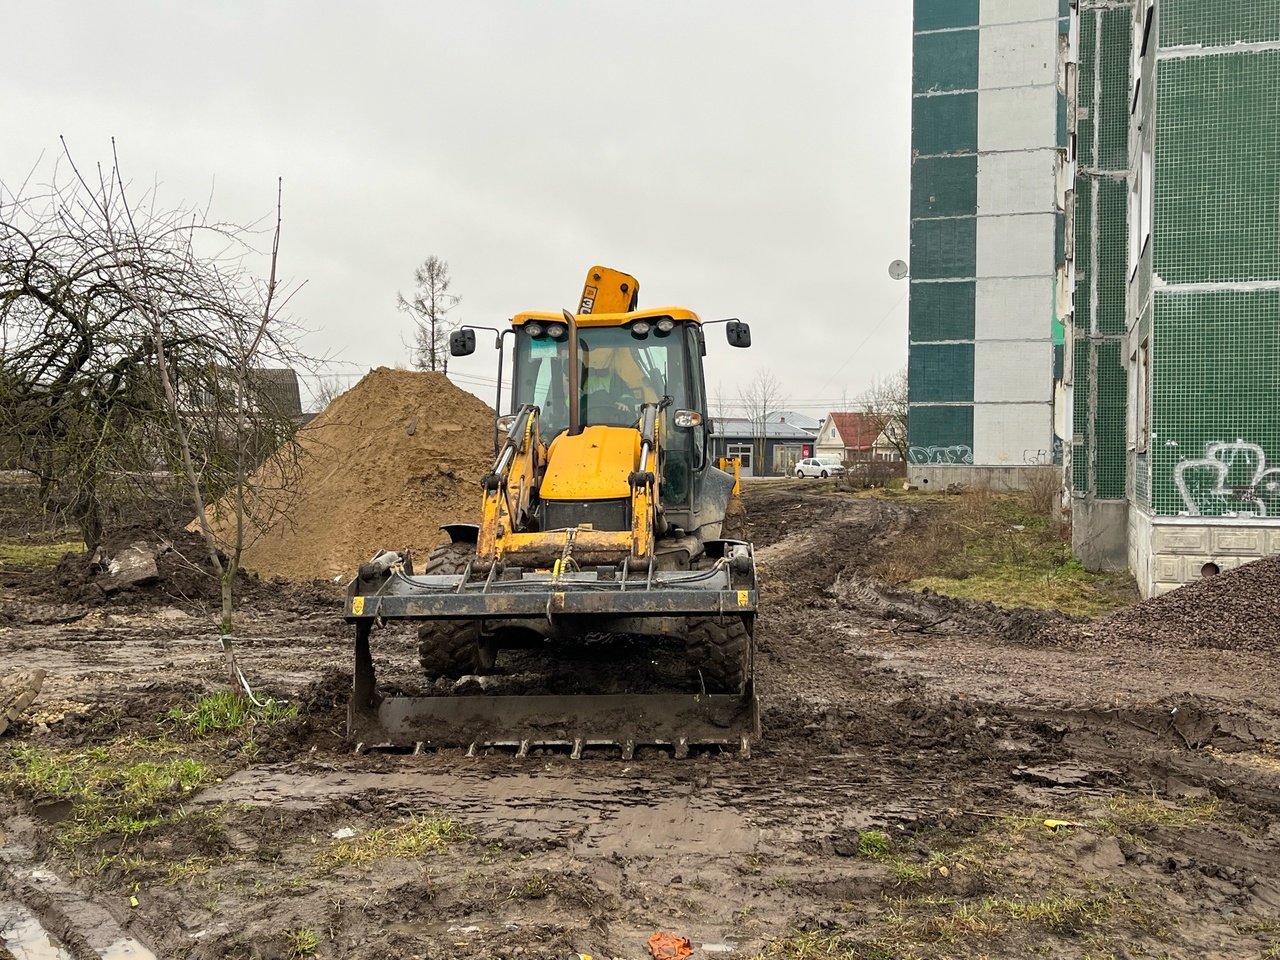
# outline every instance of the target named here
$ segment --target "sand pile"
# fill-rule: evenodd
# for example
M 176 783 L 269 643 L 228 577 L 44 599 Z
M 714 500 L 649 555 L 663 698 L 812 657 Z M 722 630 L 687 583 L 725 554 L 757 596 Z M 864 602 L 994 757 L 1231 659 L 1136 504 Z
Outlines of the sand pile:
M 1280 651 L 1280 556 L 1271 556 L 1224 572 L 1218 576 L 1193 582 L 1173 591 L 1126 608 L 1094 622 L 1073 627 L 1071 631 L 1079 639 L 1096 644 L 1149 643 L 1164 646 L 1196 647 L 1267 653 Z
M 242 565 L 261 574 L 297 580 L 348 578 L 380 549 L 411 549 L 419 568 L 435 546 L 449 538 L 437 528 L 445 522 L 479 522 L 481 495 L 479 480 L 492 466 L 493 411 L 479 399 L 451 384 L 443 374 L 378 368 L 341 396 L 301 431 L 297 494 L 285 517 L 244 549 Z

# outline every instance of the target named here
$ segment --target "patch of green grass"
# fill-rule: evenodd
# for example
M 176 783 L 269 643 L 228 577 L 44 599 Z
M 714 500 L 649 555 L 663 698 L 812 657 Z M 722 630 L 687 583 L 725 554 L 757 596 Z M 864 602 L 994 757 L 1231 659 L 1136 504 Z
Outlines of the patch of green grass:
M 296 708 L 272 704 L 262 710 L 230 693 L 205 695 L 188 707 L 177 707 L 157 719 L 157 736 L 131 735 L 76 748 L 17 747 L 0 760 L 0 783 L 40 800 L 70 801 L 71 815 L 58 826 L 57 841 L 69 853 L 105 840 L 129 841 L 165 823 L 184 823 L 189 829 L 204 829 L 200 814 L 183 814 L 178 805 L 196 789 L 215 780 L 226 764 L 222 740 L 238 738 L 241 752 L 252 747 L 252 731 L 256 726 L 296 716 Z M 170 733 L 194 737 L 200 744 L 173 742 Z
M 298 928 L 288 933 L 287 938 L 290 958 L 301 958 L 313 956 L 318 948 L 320 942 L 318 936 L 308 928 Z
M 872 859 L 881 859 L 889 856 L 892 851 L 892 843 L 887 834 L 879 830 L 860 831 L 858 839 L 857 850 L 859 856 Z
M 58 841 L 67 851 L 109 836 L 126 839 L 135 837 L 166 820 L 166 810 L 192 791 L 214 778 L 210 768 L 197 759 L 179 753 L 175 747 L 159 742 L 125 738 L 107 746 L 66 750 L 24 747 L 13 750 L 0 777 L 40 798 L 71 801 L 72 815 L 59 826 Z
M 388 858 L 415 859 L 430 855 L 445 853 L 451 843 L 469 841 L 472 836 L 459 821 L 449 818 L 413 816 L 405 822 L 377 828 L 361 836 L 337 841 L 317 859 L 321 866 L 353 865 L 359 867 L 367 867 L 377 860 Z
M 0 543 L 0 571 L 46 571 L 54 569 L 67 553 L 83 553 L 86 547 L 82 541 L 70 541 L 52 544 L 35 544 L 9 541 Z
M 1013 922 L 1038 924 L 1055 933 L 1066 933 L 1100 925 L 1110 911 L 1111 903 L 1105 899 L 1063 895 L 1051 895 L 1047 897 L 1034 899 L 994 898 L 984 901 L 983 909 L 994 915 L 1000 915 Z
M 1047 509 L 1033 509 L 1030 495 L 998 493 L 986 488 L 973 488 L 958 496 L 918 495 L 884 491 L 878 495 L 920 504 L 923 516 L 888 548 L 874 565 L 873 572 L 888 581 L 968 599 L 990 601 L 1003 606 L 1055 609 L 1077 616 L 1097 616 L 1138 600 L 1135 583 L 1127 574 L 1095 574 L 1086 571 L 1072 556 L 1069 533 Z
M 1123 834 L 1139 833 L 1145 828 L 1161 826 L 1184 827 L 1211 821 L 1215 818 L 1218 802 L 1216 798 L 1175 802 L 1163 801 L 1155 798 L 1130 794 L 1116 794 L 1105 801 L 1108 813 L 1098 821 L 1099 827 L 1112 833 Z
M 802 931 L 771 942 L 763 953 L 757 954 L 753 960 L 870 960 L 882 958 L 889 960 L 897 955 L 886 952 L 879 954 L 865 952 L 864 945 L 851 942 L 841 934 L 822 931 Z
M 546 874 L 536 874 L 526 879 L 520 890 L 520 896 L 526 899 L 541 899 L 546 897 L 550 891 L 550 886 Z
M 1098 590 L 1096 584 L 1110 581 L 1105 577 L 1088 573 L 1074 560 L 1055 569 L 1033 570 L 1022 564 L 999 564 L 985 567 L 982 572 L 962 578 L 931 576 L 917 578 L 909 584 L 914 590 L 929 589 L 939 594 L 980 601 L 989 601 L 1003 607 L 1056 610 L 1078 617 L 1098 617 L 1127 605 L 1130 599 Z
M 178 729 L 198 738 L 220 735 L 249 733 L 259 724 L 272 724 L 297 717 L 298 707 L 269 701 L 262 707 L 257 707 L 248 698 L 231 691 L 219 691 L 201 697 L 190 707 L 173 707 L 166 715 L 166 719 L 176 725 Z
M 191 855 L 180 861 L 168 863 L 162 882 L 167 886 L 173 886 L 185 880 L 208 874 L 212 867 L 217 861 L 211 857 L 196 855 Z
M 1029 928 L 1053 935 L 1082 934 L 1089 936 L 1107 919 L 1113 908 L 1113 897 L 1093 898 L 1051 893 L 1039 898 L 991 897 L 970 901 L 933 897 L 896 900 L 874 919 L 850 930 L 799 931 L 771 942 L 754 960 L 894 960 L 936 955 L 938 945 L 963 944 L 968 951 L 984 952 L 983 947 L 1019 929 Z

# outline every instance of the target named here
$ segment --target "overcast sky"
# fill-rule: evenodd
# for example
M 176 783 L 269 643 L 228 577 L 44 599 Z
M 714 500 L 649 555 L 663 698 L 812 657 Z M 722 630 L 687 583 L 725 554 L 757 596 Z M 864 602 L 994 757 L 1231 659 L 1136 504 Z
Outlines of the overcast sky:
M 62 134 L 80 163 L 109 158 L 113 135 L 127 176 L 139 183 L 161 182 L 161 200 L 211 203 L 214 218 L 248 223 L 273 212 L 276 177 L 284 178 L 283 274 L 308 283 L 292 304 L 308 329 L 307 350 L 334 358 L 330 369 L 351 381 L 374 365 L 408 365 L 409 319 L 395 310 L 396 290 L 411 291 L 413 267 L 431 253 L 448 260 L 460 302 L 453 317 L 496 326 L 519 310 L 575 307 L 587 268 L 598 262 L 638 276 L 642 306 L 681 304 L 709 319 L 736 316 L 752 324 L 753 348 L 728 348 L 718 327 L 708 343 L 709 384 L 729 398 L 762 367 L 777 376 L 793 408 L 817 415 L 906 363 L 906 282 L 889 278 L 887 264 L 908 254 L 911 3 L 851 0 L 823 2 L 400 2 L 36 3 L 0 0 L 5 43 L 0 51 L 0 178 L 13 185 L 38 161 L 58 158 Z M 490 401 L 497 357 L 483 338 L 477 355 L 450 365 L 455 381 Z

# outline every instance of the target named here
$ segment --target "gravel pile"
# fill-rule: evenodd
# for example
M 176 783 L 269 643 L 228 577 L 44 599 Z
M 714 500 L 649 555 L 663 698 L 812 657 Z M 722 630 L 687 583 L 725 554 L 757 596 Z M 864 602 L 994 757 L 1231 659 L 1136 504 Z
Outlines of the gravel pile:
M 1104 644 L 1147 643 L 1162 646 L 1196 647 L 1262 653 L 1280 652 L 1280 556 L 1271 556 L 1193 583 L 1119 611 L 1095 622 L 1067 628 L 1062 639 Z

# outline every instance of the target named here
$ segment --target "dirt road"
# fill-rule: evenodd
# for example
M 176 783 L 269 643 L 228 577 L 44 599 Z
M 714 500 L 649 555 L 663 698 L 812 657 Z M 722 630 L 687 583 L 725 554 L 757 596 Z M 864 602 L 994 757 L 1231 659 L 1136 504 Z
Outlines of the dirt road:
M 177 605 L 99 609 L 69 624 L 11 587 L 4 598 L 0 677 L 37 666 L 49 672 L 34 710 L 0 741 L 13 792 L 0 845 L 0 917 L 13 917 L 2 934 L 14 955 L 47 933 L 60 938 L 64 956 L 261 957 L 642 957 L 655 930 L 689 937 L 696 957 L 1256 957 L 1280 955 L 1280 675 L 1273 653 L 1064 640 L 1035 616 L 890 589 L 864 577 L 866 563 L 915 522 L 911 507 L 790 484 L 752 488 L 747 507 L 763 575 L 757 675 L 766 734 L 749 761 L 705 753 L 678 762 L 654 750 L 625 763 L 612 756 L 351 755 L 341 738 L 350 655 L 335 588 L 257 593 L 240 629 L 240 663 L 256 686 L 303 708 L 300 716 L 236 739 L 181 737 L 165 715 L 224 683 L 209 616 Z M 147 747 L 201 760 L 210 775 L 189 784 L 178 776 L 159 822 L 68 845 L 77 811 L 34 773 L 35 758 Z M 384 683 L 414 673 L 409 634 L 379 646 Z

